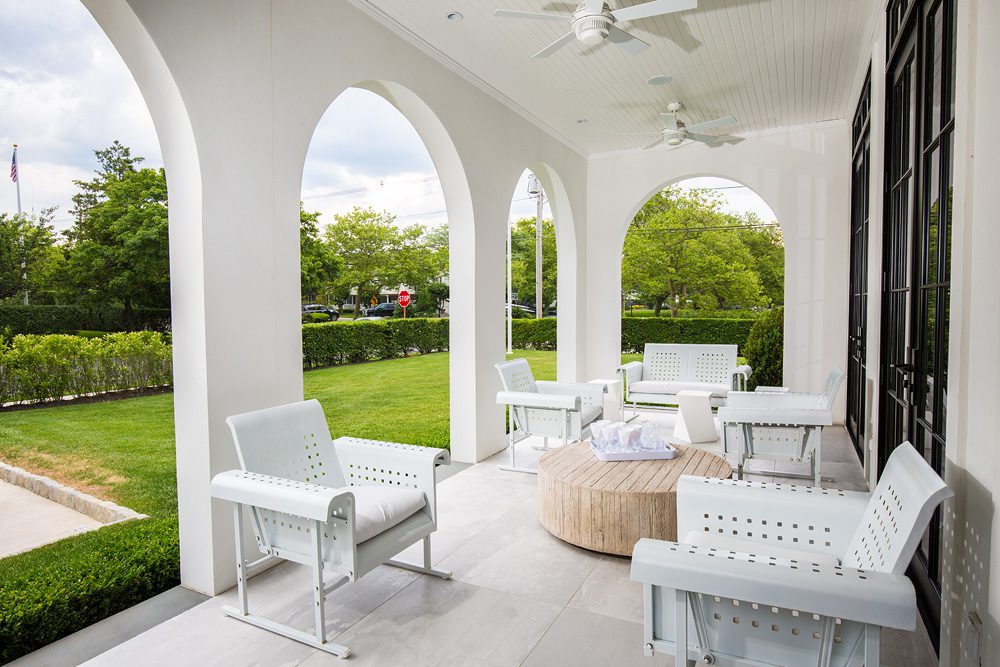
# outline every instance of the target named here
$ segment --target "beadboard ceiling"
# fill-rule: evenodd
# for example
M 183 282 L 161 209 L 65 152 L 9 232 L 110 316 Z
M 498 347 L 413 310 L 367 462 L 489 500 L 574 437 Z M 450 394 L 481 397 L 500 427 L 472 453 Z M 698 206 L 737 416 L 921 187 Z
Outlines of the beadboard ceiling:
M 607 42 L 589 48 L 575 41 L 547 59 L 531 60 L 531 55 L 570 30 L 569 23 L 495 18 L 492 11 L 499 7 L 519 10 L 573 12 L 576 4 L 536 0 L 351 0 L 353 4 L 585 154 L 640 148 L 654 140 L 660 125 L 658 115 L 671 100 L 685 105 L 679 116 L 688 125 L 732 114 L 739 123 L 725 131 L 734 135 L 849 117 L 867 66 L 879 3 L 871 0 L 701 0 L 694 10 L 619 25 L 653 46 L 636 57 Z M 671 84 L 650 86 L 646 79 L 662 73 L 673 77 Z M 643 0 L 613 0 L 612 9 L 639 4 Z M 448 21 L 447 14 L 461 11 L 463 21 Z

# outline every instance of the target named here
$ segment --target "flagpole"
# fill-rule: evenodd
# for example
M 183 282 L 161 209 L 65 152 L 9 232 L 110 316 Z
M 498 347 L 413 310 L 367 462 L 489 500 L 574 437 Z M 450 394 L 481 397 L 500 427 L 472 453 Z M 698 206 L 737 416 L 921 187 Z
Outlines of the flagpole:
M 13 174 L 16 187 L 17 199 L 18 218 L 22 217 L 22 210 L 20 186 L 20 174 L 17 165 L 17 152 L 18 148 L 17 144 L 13 144 Z M 22 233 L 21 242 L 21 257 L 22 279 L 25 286 L 23 301 L 24 305 L 29 305 L 29 293 L 27 285 L 26 262 L 26 253 L 25 240 Z

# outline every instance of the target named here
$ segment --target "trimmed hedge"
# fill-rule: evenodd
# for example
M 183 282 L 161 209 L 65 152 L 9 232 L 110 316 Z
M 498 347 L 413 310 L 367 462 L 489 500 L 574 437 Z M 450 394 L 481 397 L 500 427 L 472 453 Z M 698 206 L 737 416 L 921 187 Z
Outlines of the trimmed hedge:
M 152 332 L 113 333 L 96 339 L 72 335 L 16 335 L 8 347 L 0 346 L 0 404 L 15 402 L 35 402 L 57 399 L 64 396 L 112 392 L 130 389 L 141 389 L 169 385 L 172 380 L 172 361 L 171 348 L 164 334 Z
M 518 349 L 543 350 L 555 350 L 557 337 L 557 318 L 543 318 L 541 319 L 513 319 L 512 326 L 513 348 Z
M 176 514 L 169 517 L 128 521 L 106 527 L 0 560 L 0 664 L 10 661 L 149 598 L 179 583 L 179 544 L 177 518 Z
M 409 318 L 405 319 L 346 321 L 302 325 L 303 368 L 311 368 L 398 357 L 413 351 L 423 354 L 448 349 L 448 319 Z
M 12 335 L 25 334 L 47 334 L 70 333 L 80 330 L 86 330 L 116 332 L 131 330 L 145 330 L 165 332 L 170 330 L 170 310 L 138 308 L 133 310 L 133 325 L 131 329 L 126 325 L 124 309 L 116 306 L 46 305 L 0 305 L 0 334 Z
M 622 353 L 642 353 L 645 343 L 714 344 L 736 344 L 742 353 L 755 320 L 735 319 L 663 318 L 627 318 L 622 318 Z

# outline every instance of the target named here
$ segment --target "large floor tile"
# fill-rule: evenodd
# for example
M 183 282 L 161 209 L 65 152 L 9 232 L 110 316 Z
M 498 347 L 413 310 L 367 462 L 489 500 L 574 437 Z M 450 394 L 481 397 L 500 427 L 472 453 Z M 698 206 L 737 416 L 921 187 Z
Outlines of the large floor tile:
M 570 545 L 549 534 L 540 524 L 537 517 L 537 499 L 533 496 L 518 505 L 443 561 L 440 566 L 452 571 L 456 580 L 562 606 L 568 603 L 599 562 L 601 555 Z
M 631 560 L 627 558 L 612 556 L 604 556 L 591 573 L 569 603 L 570 607 L 631 622 L 641 623 L 643 618 L 643 598 L 642 585 L 630 580 Z
M 515 666 L 522 662 L 560 612 L 560 607 L 454 581 L 446 581 L 429 577 L 422 577 L 336 640 L 352 649 L 350 665 L 404 666 L 409 667 L 432 666 Z M 303 664 L 313 667 L 339 664 L 332 656 L 318 654 Z
M 643 652 L 642 624 L 625 621 L 572 608 L 566 608 L 524 662 L 524 667 L 651 667 L 665 667 L 674 663 L 670 656 L 644 657 Z

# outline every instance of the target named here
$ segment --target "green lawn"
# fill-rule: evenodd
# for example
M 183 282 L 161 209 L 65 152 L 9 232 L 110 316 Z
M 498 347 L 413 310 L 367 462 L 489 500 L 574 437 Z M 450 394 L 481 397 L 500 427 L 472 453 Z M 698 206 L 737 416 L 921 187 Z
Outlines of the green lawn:
M 0 664 L 175 585 L 179 579 L 176 486 L 172 394 L 167 394 L 0 413 L 0 459 L 150 515 L 151 519 L 110 526 L 0 561 Z M 435 354 L 315 370 L 304 373 L 304 396 L 318 399 L 323 404 L 333 436 L 349 435 L 441 447 L 448 445 L 448 353 Z M 537 379 L 555 379 L 555 352 L 521 351 L 514 355 L 528 358 Z

